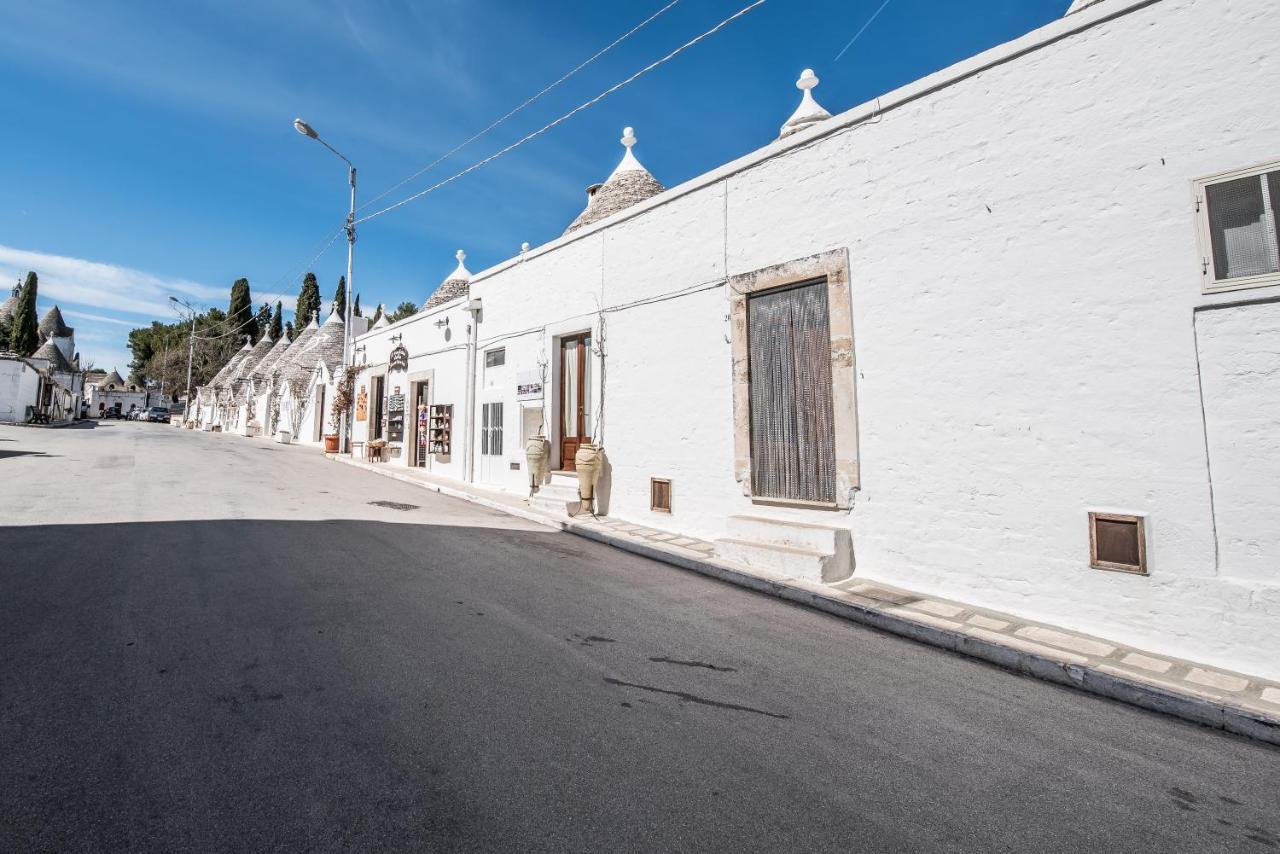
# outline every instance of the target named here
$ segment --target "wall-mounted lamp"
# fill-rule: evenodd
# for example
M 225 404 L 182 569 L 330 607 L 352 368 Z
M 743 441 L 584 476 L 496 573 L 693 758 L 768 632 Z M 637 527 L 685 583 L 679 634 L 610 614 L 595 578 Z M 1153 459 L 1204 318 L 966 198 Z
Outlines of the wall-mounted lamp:
M 401 341 L 403 337 L 403 333 L 399 333 L 394 335 L 390 336 L 390 341 L 397 343 Z
M 438 328 L 448 327 L 450 322 L 448 316 L 446 316 L 434 322 L 434 325 Z

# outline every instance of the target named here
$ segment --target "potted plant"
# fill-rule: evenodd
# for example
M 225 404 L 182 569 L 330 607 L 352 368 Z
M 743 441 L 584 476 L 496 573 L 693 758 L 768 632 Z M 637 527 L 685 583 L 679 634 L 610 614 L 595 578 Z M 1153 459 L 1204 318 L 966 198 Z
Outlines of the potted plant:
M 337 453 L 339 449 L 339 431 L 353 405 L 354 399 L 353 391 L 356 372 L 356 367 L 347 367 L 339 376 L 331 408 L 330 425 L 334 432 L 324 436 L 324 453 Z

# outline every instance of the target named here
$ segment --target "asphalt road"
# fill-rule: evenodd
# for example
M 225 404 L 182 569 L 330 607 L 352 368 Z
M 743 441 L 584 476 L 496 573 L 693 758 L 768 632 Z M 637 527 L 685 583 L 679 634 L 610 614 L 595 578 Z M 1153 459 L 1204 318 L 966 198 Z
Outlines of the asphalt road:
M 109 422 L 91 430 L 0 429 L 0 851 L 500 850 L 593 851 L 1275 851 L 1280 849 L 1280 750 L 1036 681 L 322 459 L 318 451 L 145 424 Z

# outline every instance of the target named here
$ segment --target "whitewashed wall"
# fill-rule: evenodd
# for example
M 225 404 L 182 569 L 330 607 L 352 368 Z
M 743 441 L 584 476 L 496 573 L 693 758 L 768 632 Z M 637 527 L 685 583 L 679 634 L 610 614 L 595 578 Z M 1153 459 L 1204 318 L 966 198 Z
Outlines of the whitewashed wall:
M 27 416 L 27 407 L 37 405 L 39 389 L 39 374 L 31 365 L 24 361 L 15 359 L 0 359 L 0 421 L 23 422 Z
M 861 486 L 850 514 L 857 574 L 1260 675 L 1280 678 L 1280 481 L 1266 460 L 1280 459 L 1280 415 L 1254 399 L 1280 400 L 1275 335 L 1275 309 L 1245 307 L 1200 313 L 1198 352 L 1192 310 L 1216 299 L 1202 296 L 1190 183 L 1197 177 L 1280 158 L 1280 99 L 1270 63 L 1280 26 L 1269 0 L 1167 0 L 1147 5 L 1111 0 L 881 99 L 886 108 L 863 123 L 832 132 L 808 131 L 675 189 L 635 209 L 474 277 L 471 296 L 483 298 L 481 349 L 505 339 L 513 374 L 554 352 L 555 336 L 590 327 L 605 349 L 603 438 L 610 462 L 610 514 L 707 538 L 722 536 L 727 516 L 751 508 L 733 477 L 727 301 L 723 288 L 697 286 L 827 250 L 849 250 L 854 323 Z M 1149 578 L 1089 569 L 1087 514 L 1092 509 L 1147 516 Z M 673 478 L 674 514 L 648 512 L 651 476 Z M 421 315 L 400 325 L 412 353 L 431 329 Z M 1202 361 L 1215 509 L 1200 396 Z M 509 395 L 507 433 L 516 436 L 518 409 Z

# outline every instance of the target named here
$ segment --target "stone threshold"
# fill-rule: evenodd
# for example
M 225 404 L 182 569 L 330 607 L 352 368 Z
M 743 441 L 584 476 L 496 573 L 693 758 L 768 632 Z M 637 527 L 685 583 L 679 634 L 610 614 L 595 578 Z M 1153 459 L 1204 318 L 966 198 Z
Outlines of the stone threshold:
M 890 633 L 992 663 L 1009 670 L 1268 743 L 1280 746 L 1280 683 L 1164 655 L 964 603 L 932 597 L 856 576 L 842 582 L 827 584 L 735 564 L 716 557 L 713 543 L 609 517 L 564 517 L 531 509 L 526 499 L 505 492 L 484 489 L 415 470 L 370 463 L 339 454 L 336 461 L 482 505 L 733 584 L 793 602 Z

